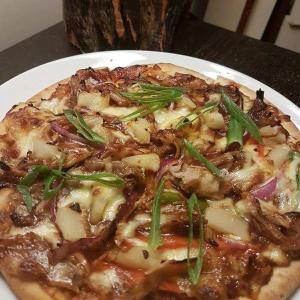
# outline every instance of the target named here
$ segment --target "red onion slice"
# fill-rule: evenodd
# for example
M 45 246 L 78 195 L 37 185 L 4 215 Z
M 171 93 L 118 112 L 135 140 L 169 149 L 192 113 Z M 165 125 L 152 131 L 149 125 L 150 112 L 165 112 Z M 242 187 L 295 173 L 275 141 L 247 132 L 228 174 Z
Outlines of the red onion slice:
M 162 159 L 160 163 L 160 168 L 157 174 L 157 181 L 159 181 L 162 177 L 169 169 L 171 166 L 175 165 L 178 161 L 177 159 L 173 158 L 164 158 L 166 159 Z
M 251 192 L 254 197 L 261 200 L 268 200 L 273 194 L 276 188 L 278 179 L 276 178 L 278 177 L 273 177 L 259 187 L 254 190 Z
M 57 204 L 58 198 L 56 194 L 55 196 L 52 200 L 51 198 L 50 209 L 50 218 L 52 222 L 55 222 L 56 220 L 57 208 Z
M 66 137 L 67 138 L 71 140 L 79 142 L 85 144 L 88 142 L 83 138 L 75 134 L 71 133 L 62 127 L 57 123 L 55 122 L 51 122 L 51 129 L 53 130 L 59 134 Z

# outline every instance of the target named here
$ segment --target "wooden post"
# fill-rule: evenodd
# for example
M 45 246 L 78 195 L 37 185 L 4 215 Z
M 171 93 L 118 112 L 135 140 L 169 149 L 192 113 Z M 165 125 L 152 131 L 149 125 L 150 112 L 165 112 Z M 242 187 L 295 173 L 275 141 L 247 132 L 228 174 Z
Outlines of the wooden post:
M 161 51 L 170 50 L 175 30 L 181 18 L 188 12 L 192 0 L 63 0 L 64 8 L 64 18 L 66 27 L 67 37 L 70 42 L 84 52 L 114 49 L 136 49 L 159 50 Z

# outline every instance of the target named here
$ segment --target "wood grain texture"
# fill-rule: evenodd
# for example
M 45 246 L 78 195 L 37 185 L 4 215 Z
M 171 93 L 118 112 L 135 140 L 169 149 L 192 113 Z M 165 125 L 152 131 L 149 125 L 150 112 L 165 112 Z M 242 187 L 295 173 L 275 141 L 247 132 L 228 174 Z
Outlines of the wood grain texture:
M 64 0 L 64 16 L 68 40 L 82 51 L 87 52 L 108 49 L 139 49 L 158 50 L 162 51 L 170 49 L 172 42 L 174 32 L 181 17 L 187 10 L 191 2 L 190 0 L 142 0 L 138 1 L 134 0 L 96 0 L 90 1 L 72 0 L 74 1 Z

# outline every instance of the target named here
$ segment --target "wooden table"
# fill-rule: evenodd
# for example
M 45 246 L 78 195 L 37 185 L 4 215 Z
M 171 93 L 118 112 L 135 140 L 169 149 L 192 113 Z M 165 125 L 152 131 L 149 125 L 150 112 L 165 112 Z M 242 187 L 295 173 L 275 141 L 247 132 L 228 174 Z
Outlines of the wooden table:
M 176 35 L 173 52 L 192 56 L 211 61 L 227 66 L 244 73 L 270 86 L 300 106 L 300 54 L 257 40 L 204 23 L 196 21 L 190 21 L 186 26 L 181 26 L 182 29 Z M 73 55 L 79 54 L 79 50 L 68 44 L 65 37 L 63 24 L 62 22 L 44 31 L 33 36 L 4 51 L 0 52 L 0 84 L 20 73 L 38 65 L 57 59 Z

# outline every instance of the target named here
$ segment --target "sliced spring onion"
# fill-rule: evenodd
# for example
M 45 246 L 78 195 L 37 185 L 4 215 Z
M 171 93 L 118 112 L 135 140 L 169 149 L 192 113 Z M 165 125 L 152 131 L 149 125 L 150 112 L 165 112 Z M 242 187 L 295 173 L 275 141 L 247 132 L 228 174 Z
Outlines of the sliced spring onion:
M 202 154 L 197 151 L 194 147 L 188 140 L 184 139 L 183 142 L 184 145 L 191 156 L 192 156 L 199 161 L 214 175 L 220 177 L 221 175 L 221 170 L 216 167 L 215 165 L 205 158 Z
M 208 102 L 203 106 L 199 108 L 196 108 L 196 109 L 185 116 L 176 124 L 176 129 L 181 129 L 191 124 L 197 119 L 199 118 L 201 114 L 203 114 L 212 110 L 216 107 L 218 106 L 219 102 L 215 101 L 211 102 Z M 195 117 L 191 119 L 188 118 L 193 115 L 194 115 L 195 115 Z
M 159 110 L 165 106 L 166 105 L 158 104 L 156 105 L 146 106 L 142 108 L 138 109 L 132 113 L 129 114 L 125 116 L 121 117 L 121 120 L 125 122 L 138 118 L 141 118 L 149 114 L 154 112 L 155 111 Z
M 262 143 L 262 138 L 258 129 L 258 128 L 252 119 L 240 109 L 224 91 L 225 90 L 221 89 L 221 93 L 223 101 L 224 104 L 229 114 L 236 120 L 240 123 L 242 127 L 248 131 L 250 135 L 260 143 Z
M 292 160 L 296 158 L 300 158 L 300 153 L 296 151 L 292 151 L 292 150 L 288 152 L 288 156 L 290 160 Z M 298 166 L 296 177 L 297 190 L 300 190 L 300 166 Z
M 32 211 L 32 199 L 29 188 L 34 182 L 38 176 L 42 175 L 44 184 L 43 196 L 46 201 L 54 197 L 63 187 L 66 180 L 78 180 L 76 181 L 86 180 L 98 182 L 105 185 L 115 187 L 122 187 L 124 183 L 123 179 L 113 174 L 104 172 L 100 173 L 95 173 L 87 175 L 76 175 L 70 174 L 61 170 L 62 164 L 60 163 L 59 169 L 52 169 L 45 165 L 37 165 L 33 166 L 26 176 L 21 180 L 17 186 L 17 190 L 22 194 L 23 199 L 28 211 Z M 57 186 L 52 188 L 52 186 L 55 181 L 60 181 Z
M 53 174 L 47 174 L 44 178 L 44 187 L 43 196 L 45 200 L 48 200 L 53 198 L 62 188 L 64 184 L 64 179 L 60 180 L 60 182 L 56 187 L 52 188 L 51 187 L 53 184 L 56 179 L 57 181 L 57 176 Z
M 165 190 L 161 195 L 161 204 L 175 204 L 180 203 L 181 197 L 180 193 L 174 190 Z
M 64 183 L 64 179 L 61 179 L 60 177 L 60 182 L 53 188 L 51 188 L 51 187 L 56 180 L 58 180 L 59 174 L 54 174 L 53 172 L 49 172 L 49 174 L 46 174 L 44 178 L 44 187 L 43 196 L 45 200 L 48 200 L 53 198 L 63 187 Z M 62 152 L 60 157 L 59 160 L 58 172 L 61 172 L 64 164 L 65 154 Z
M 86 175 L 70 175 L 69 173 L 67 178 L 68 178 L 81 181 L 82 180 L 93 181 L 98 182 L 105 185 L 113 187 L 122 187 L 124 184 L 124 180 L 119 177 L 113 174 L 109 173 L 101 172 L 103 173 L 97 173 Z
M 129 121 L 136 118 L 143 117 L 166 106 L 172 102 L 179 101 L 184 91 L 180 88 L 172 87 L 166 87 L 152 84 L 138 83 L 139 89 L 137 92 L 124 92 L 120 94 L 125 97 L 131 101 L 136 102 L 143 105 L 143 107 L 137 110 L 132 113 L 121 118 L 122 121 Z
M 235 119 L 232 117 L 231 116 L 228 128 L 227 137 L 227 147 L 232 144 L 235 143 L 241 144 L 240 145 L 242 148 L 243 144 L 243 128 L 239 122 Z
M 18 183 L 16 187 L 22 196 L 23 200 L 28 211 L 31 212 L 32 208 L 32 197 L 29 188 L 40 174 L 41 173 L 45 172 L 48 170 L 48 166 L 38 165 L 36 166 L 32 166 L 32 167 L 26 176 Z
M 148 246 L 153 249 L 154 249 L 161 245 L 161 241 L 160 222 L 160 213 L 161 195 L 163 191 L 164 187 L 164 181 L 163 178 L 160 182 L 155 194 L 153 202 L 152 211 L 152 217 L 150 233 L 148 242 Z
M 290 160 L 292 160 L 296 157 L 299 157 L 300 159 L 300 153 L 296 151 L 292 151 L 292 150 L 288 152 L 288 156 Z
M 199 281 L 201 273 L 203 263 L 204 249 L 204 232 L 203 215 L 205 211 L 206 205 L 202 204 L 200 206 L 200 202 L 194 192 L 189 199 L 187 205 L 189 224 L 188 237 L 187 260 L 189 278 L 192 284 L 196 285 Z M 192 246 L 193 238 L 193 211 L 195 207 L 198 211 L 199 217 L 199 249 L 196 261 L 194 266 L 191 265 L 191 261 L 190 254 Z
M 174 101 L 178 101 L 182 95 L 183 94 L 183 90 L 179 88 L 159 86 L 159 85 L 139 83 L 138 85 L 140 89 L 136 92 L 125 92 L 121 93 L 121 95 L 132 101 L 144 104 L 156 104 L 164 102 L 168 103 Z
M 17 188 L 18 192 L 22 195 L 23 200 L 28 211 L 31 212 L 32 208 L 32 197 L 28 186 L 19 184 L 18 183 Z
M 77 130 L 77 132 L 89 141 L 99 144 L 105 143 L 105 139 L 101 136 L 99 135 L 90 128 L 84 120 L 82 116 L 78 111 L 68 109 L 70 110 L 64 110 L 64 113 L 67 119 Z
M 298 166 L 296 177 L 297 190 L 300 190 L 300 166 Z

